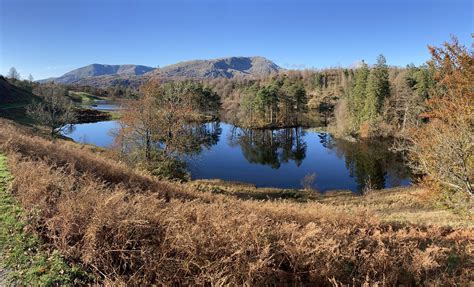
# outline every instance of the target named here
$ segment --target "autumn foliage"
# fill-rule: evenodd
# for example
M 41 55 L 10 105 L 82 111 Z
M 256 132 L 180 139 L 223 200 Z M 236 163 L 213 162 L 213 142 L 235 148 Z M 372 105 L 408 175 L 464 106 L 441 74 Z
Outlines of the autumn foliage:
M 429 98 L 426 102 L 426 112 L 420 115 L 428 122 L 420 127 L 412 129 L 410 135 L 411 144 L 409 156 L 414 169 L 422 174 L 427 175 L 427 179 L 435 182 L 444 188 L 462 192 L 474 196 L 474 190 L 472 184 L 474 177 L 474 148 L 473 144 L 474 126 L 473 110 L 474 106 L 474 58 L 473 53 L 468 51 L 465 47 L 461 46 L 455 38 L 451 43 L 445 43 L 442 48 L 430 47 L 432 58 L 428 65 L 433 72 L 436 84 L 429 94 Z

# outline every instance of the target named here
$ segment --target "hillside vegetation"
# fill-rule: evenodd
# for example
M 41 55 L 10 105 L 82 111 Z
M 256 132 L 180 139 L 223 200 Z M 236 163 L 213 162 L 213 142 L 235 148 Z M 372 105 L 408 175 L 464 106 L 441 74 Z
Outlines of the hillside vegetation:
M 27 224 L 28 218 L 18 203 L 9 191 L 10 183 L 12 178 L 8 170 L 6 156 L 0 153 L 0 260 L 0 286 L 16 286 L 19 284 L 26 286 L 38 286 L 69 285 L 84 282 L 79 278 L 85 274 L 76 268 L 68 266 L 59 253 L 53 250 L 43 249 L 40 243 L 39 237 L 30 230 L 31 226 Z
M 27 88 L 22 88 L 16 85 L 13 85 L 6 80 L 5 78 L 0 76 L 0 108 L 5 108 L 13 106 L 18 106 L 27 104 L 32 102 L 33 100 L 38 99 L 34 94 L 32 94 L 31 90 Z
M 0 230 L 5 238 L 11 229 L 23 236 L 23 231 L 33 232 L 45 254 L 56 254 L 59 264 L 79 267 L 90 274 L 80 283 L 116 286 L 166 285 L 297 286 L 383 285 L 392 286 L 467 286 L 474 282 L 473 178 L 473 54 L 454 39 L 439 48 L 430 48 L 432 58 L 425 67 L 390 68 L 382 55 L 374 66 L 363 64 L 358 69 L 315 71 L 289 71 L 268 77 L 181 81 L 149 80 L 133 93 L 127 94 L 119 122 L 121 127 L 114 149 L 106 150 L 64 141 L 57 136 L 63 128 L 76 121 L 75 108 L 67 97 L 81 101 L 93 98 L 90 94 L 95 88 L 81 90 L 54 84 L 35 86 L 43 101 L 28 109 L 43 133 L 49 127 L 51 142 L 34 130 L 4 120 L 0 121 L 0 151 L 7 155 L 8 177 L 1 169 L 0 177 L 11 182 L 11 187 L 2 187 L 2 209 L 8 210 L 12 201 L 18 202 L 28 225 L 18 224 L 6 211 L 8 227 Z M 203 128 L 203 121 L 216 118 L 221 107 L 225 118 L 238 124 L 274 128 L 283 125 L 303 125 L 309 113 L 318 112 L 330 131 L 347 138 L 398 138 L 394 148 L 402 152 L 415 172 L 417 186 L 376 191 L 371 181 L 357 182 L 363 189 L 363 197 L 345 192 L 315 193 L 302 181 L 307 190 L 258 189 L 247 184 L 205 180 L 184 182 L 164 180 L 168 178 L 187 180 L 178 159 L 187 152 L 196 152 L 216 140 L 216 127 Z M 8 93 L 34 84 L 9 77 L 16 87 L 8 87 Z M 42 276 L 45 271 L 27 267 L 26 275 Z M 381 164 L 388 159 L 369 155 L 368 168 L 376 161 Z M 48 276 L 48 282 L 63 282 Z M 27 245 L 17 241 L 20 251 Z
M 26 106 L 32 103 L 41 101 L 40 97 L 32 93 L 33 88 L 33 84 L 27 81 L 15 81 L 15 84 L 10 83 L 8 80 L 1 76 L 0 77 L 0 117 L 11 119 L 15 120 L 24 124 L 31 124 L 31 120 L 27 118 L 26 111 Z
M 341 200 L 322 199 L 300 203 L 290 200 L 242 200 L 230 195 L 212 193 L 191 185 L 160 181 L 106 158 L 87 147 L 63 141 L 49 142 L 2 121 L 0 141 L 6 142 L 1 149 L 7 152 L 9 166 L 14 177 L 12 192 L 22 205 L 34 218 L 31 223 L 47 246 L 58 250 L 70 261 L 81 265 L 92 273 L 100 283 L 114 285 L 167 285 L 176 284 L 207 285 L 292 285 L 325 286 L 341 284 L 432 285 L 468 285 L 472 280 L 473 230 L 469 220 L 456 225 L 465 227 L 443 227 L 437 224 L 425 225 L 422 218 L 415 224 L 384 217 L 383 213 L 356 203 L 348 205 L 353 195 Z M 393 207 L 403 211 L 403 206 L 394 203 Z
M 279 66 L 267 59 L 262 57 L 231 57 L 227 58 L 223 58 L 210 60 L 198 60 L 183 62 L 161 68 L 152 72 L 152 74 L 156 74 L 162 77 L 169 78 L 178 77 L 203 79 L 224 78 L 231 78 L 241 76 L 249 76 L 253 77 L 260 76 L 267 76 L 273 73 L 276 73 L 282 70 Z

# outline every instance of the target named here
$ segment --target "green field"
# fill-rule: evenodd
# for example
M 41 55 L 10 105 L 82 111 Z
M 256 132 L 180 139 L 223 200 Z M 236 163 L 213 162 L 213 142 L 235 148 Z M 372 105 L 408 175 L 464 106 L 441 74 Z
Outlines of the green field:
M 84 104 L 91 104 L 99 100 L 104 100 L 104 98 L 85 92 L 83 92 L 69 91 L 68 94 L 69 96 L 74 102 Z

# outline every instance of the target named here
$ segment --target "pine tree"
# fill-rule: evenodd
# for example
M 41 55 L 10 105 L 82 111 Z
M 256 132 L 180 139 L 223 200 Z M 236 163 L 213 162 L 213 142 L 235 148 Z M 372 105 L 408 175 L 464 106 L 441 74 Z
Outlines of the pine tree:
M 386 60 L 383 55 L 379 55 L 377 59 L 377 63 L 370 73 L 367 84 L 366 91 L 366 95 L 363 116 L 363 120 L 368 122 L 373 123 L 379 114 L 382 108 L 385 98 L 388 97 L 390 92 L 388 68 L 386 64 Z
M 362 121 L 366 95 L 367 84 L 369 73 L 369 69 L 366 63 L 363 62 L 361 67 L 356 70 L 354 78 L 354 85 L 349 95 L 349 108 L 350 114 L 353 120 L 354 127 L 358 127 Z

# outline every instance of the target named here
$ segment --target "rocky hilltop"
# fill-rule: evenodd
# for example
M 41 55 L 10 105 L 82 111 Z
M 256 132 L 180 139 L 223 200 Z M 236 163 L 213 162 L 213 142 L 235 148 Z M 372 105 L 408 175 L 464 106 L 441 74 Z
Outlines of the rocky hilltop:
M 271 61 L 263 57 L 231 57 L 208 60 L 196 60 L 183 62 L 161 68 L 150 73 L 154 74 L 158 73 L 165 77 L 203 78 L 220 78 L 218 77 L 232 78 L 236 76 L 265 76 L 270 74 L 279 72 L 281 68 Z

